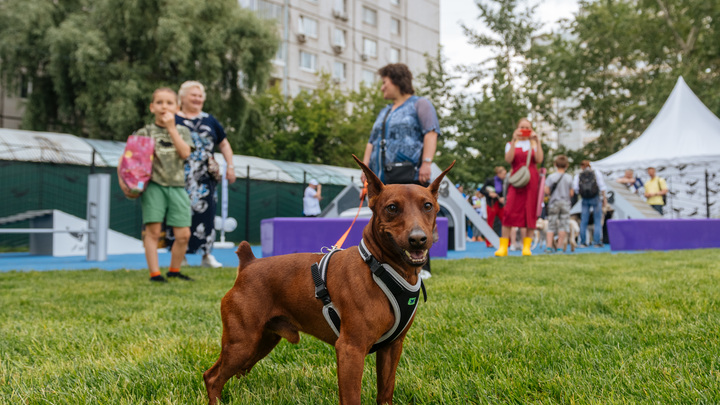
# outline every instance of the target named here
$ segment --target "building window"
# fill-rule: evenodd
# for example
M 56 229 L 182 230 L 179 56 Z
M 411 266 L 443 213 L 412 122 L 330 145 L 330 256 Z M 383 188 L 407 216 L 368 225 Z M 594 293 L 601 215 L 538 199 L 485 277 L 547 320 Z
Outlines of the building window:
M 399 63 L 400 59 L 400 50 L 397 48 L 390 48 L 390 52 L 389 59 L 390 63 Z
M 339 46 L 343 48 L 346 46 L 346 31 L 339 28 L 335 28 L 333 34 L 333 45 Z
M 25 99 L 29 97 L 29 96 L 32 92 L 32 82 L 27 75 L 23 74 L 22 76 L 21 74 L 20 85 L 19 94 L 20 98 Z
M 238 0 L 239 5 L 244 8 L 256 11 L 258 16 L 263 19 L 273 19 L 278 21 L 282 21 L 282 6 L 277 4 L 272 3 L 265 0 Z
M 259 0 L 257 3 L 257 14 L 262 18 L 271 20 L 282 21 L 282 6 L 277 4 L 272 3 L 263 0 Z
M 395 18 L 391 18 L 391 23 L 390 28 L 391 34 L 398 35 L 400 34 L 400 20 Z
M 363 40 L 363 54 L 367 56 L 368 57 L 373 57 L 373 58 L 377 57 L 377 41 L 365 38 Z
M 317 61 L 317 55 L 302 51 L 300 53 L 300 68 L 307 71 L 314 72 L 316 71 Z
M 366 85 L 370 85 L 374 83 L 376 79 L 375 77 L 375 73 L 371 70 L 363 69 L 362 72 L 362 80 Z
M 346 80 L 346 65 L 345 63 L 336 61 L 333 66 L 333 78 L 341 82 Z
M 299 33 L 307 35 L 308 37 L 317 38 L 317 20 L 303 16 L 299 16 Z
M 335 11 L 342 14 L 346 13 L 346 0 L 334 0 L 334 11 Z
M 285 42 L 281 42 L 278 48 L 274 58 L 273 62 L 277 64 L 285 64 L 287 52 L 287 45 Z
M 363 6 L 363 22 L 370 25 L 375 26 L 377 25 L 377 11 Z

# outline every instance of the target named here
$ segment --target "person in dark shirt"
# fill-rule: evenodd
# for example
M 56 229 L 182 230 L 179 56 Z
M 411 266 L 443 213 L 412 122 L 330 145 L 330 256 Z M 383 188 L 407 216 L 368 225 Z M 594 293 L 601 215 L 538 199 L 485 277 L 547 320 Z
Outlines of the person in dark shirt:
M 489 225 L 497 234 L 501 234 L 501 224 L 503 217 L 503 208 L 505 201 L 503 194 L 503 183 L 508 171 L 502 166 L 498 166 L 494 168 L 495 176 L 488 178 L 479 191 L 486 197 L 487 209 L 487 221 Z M 495 227 L 495 218 L 499 218 L 499 224 Z M 486 240 L 487 247 L 491 247 L 491 244 Z

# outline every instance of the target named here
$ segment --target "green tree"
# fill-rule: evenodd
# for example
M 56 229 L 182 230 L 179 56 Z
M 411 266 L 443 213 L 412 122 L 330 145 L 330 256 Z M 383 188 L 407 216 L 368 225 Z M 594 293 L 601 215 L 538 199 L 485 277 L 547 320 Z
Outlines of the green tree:
M 361 86 L 360 90 L 348 92 L 339 88 L 327 75 L 321 75 L 319 79 L 320 87 L 312 91 L 302 91 L 294 97 L 284 97 L 277 86 L 264 94 L 256 95 L 253 99 L 248 120 L 236 149 L 255 156 L 290 161 L 356 167 L 352 154 L 362 157 L 373 124 L 379 111 L 388 102 L 383 99 L 378 86 Z
M 236 0 L 76 0 L 72 1 L 13 0 L 0 2 L 0 71 L 4 85 L 11 89 L 26 81 L 33 83 L 23 122 L 25 128 L 38 130 L 55 129 L 96 138 L 124 140 L 132 131 L 149 119 L 148 107 L 152 91 L 159 86 L 177 88 L 184 80 L 198 80 L 206 84 L 208 96 L 205 108 L 219 118 L 232 139 L 245 122 L 249 89 L 263 89 L 272 67 L 270 61 L 279 44 L 272 23 L 260 20 L 250 11 L 240 8 Z
M 440 138 L 438 164 L 442 166 L 456 160 L 463 163 L 454 169 L 451 178 L 469 187 L 475 187 L 493 174 L 494 166 L 508 166 L 504 159 L 505 144 L 510 138 L 518 120 L 539 109 L 530 109 L 530 95 L 534 88 L 523 72 L 529 61 L 527 57 L 531 39 L 538 27 L 531 17 L 533 8 L 520 9 L 518 0 L 491 0 L 476 3 L 479 10 L 479 19 L 487 31 L 478 32 L 467 26 L 463 27 L 471 43 L 478 47 L 486 48 L 492 52 L 492 57 L 475 65 L 462 67 L 461 71 L 470 74 L 469 84 L 482 83 L 479 95 L 453 91 L 452 87 L 457 78 L 451 75 L 444 66 L 445 62 L 440 55 L 428 59 L 427 73 L 420 76 L 421 89 L 438 106 L 443 134 Z
M 670 93 L 679 76 L 683 76 L 685 80 L 702 101 L 716 114 L 720 114 L 720 95 L 716 90 L 720 85 L 720 50 L 717 39 L 720 34 L 720 2 L 699 0 L 616 0 L 594 1 L 582 0 L 577 18 L 565 25 L 561 31 L 536 41 L 532 54 L 535 62 L 528 74 L 531 79 L 539 84 L 539 94 L 546 98 L 569 99 L 577 100 L 577 105 L 569 111 L 573 114 L 584 114 L 590 128 L 601 131 L 599 138 L 585 148 L 586 155 L 596 159 L 604 157 L 617 151 L 641 134 L 649 125 Z

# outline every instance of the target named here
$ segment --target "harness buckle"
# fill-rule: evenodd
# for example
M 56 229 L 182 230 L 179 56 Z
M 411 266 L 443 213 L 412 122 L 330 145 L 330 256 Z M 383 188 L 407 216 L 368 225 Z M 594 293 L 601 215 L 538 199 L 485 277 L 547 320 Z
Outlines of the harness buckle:
M 315 287 L 315 297 L 319 299 L 324 303 L 327 304 L 331 302 L 329 298 L 329 294 L 327 289 L 325 285 L 319 285 Z
M 370 268 L 372 273 L 380 278 L 386 271 L 384 267 L 380 262 L 375 259 L 370 264 Z

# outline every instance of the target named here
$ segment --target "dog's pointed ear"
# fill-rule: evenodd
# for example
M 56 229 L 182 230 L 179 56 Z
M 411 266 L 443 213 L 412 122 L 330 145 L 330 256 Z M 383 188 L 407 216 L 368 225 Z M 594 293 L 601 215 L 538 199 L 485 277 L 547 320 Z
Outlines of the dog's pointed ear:
M 451 165 L 444 170 L 428 187 L 429 190 L 432 194 L 437 201 L 439 187 L 442 181 L 446 175 L 454 166 L 456 162 L 455 160 L 454 160 Z
M 353 154 L 352 156 L 364 172 L 368 185 L 368 199 L 369 201 L 374 197 L 378 195 L 383 191 L 384 185 L 374 172 L 359 159 Z

